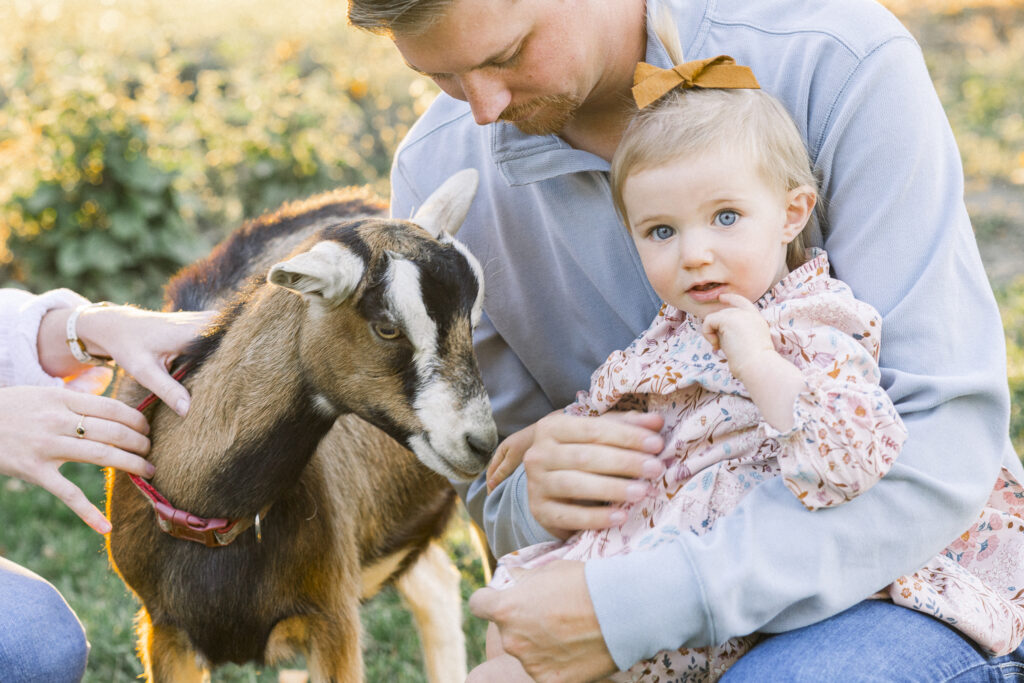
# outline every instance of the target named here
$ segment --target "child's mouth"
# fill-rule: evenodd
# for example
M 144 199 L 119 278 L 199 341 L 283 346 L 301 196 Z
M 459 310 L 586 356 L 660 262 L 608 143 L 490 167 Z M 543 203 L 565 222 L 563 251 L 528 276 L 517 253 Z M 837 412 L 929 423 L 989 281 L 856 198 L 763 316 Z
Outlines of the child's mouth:
M 688 293 L 693 300 L 701 303 L 705 303 L 717 300 L 719 296 L 723 291 L 725 286 L 723 283 L 715 282 L 709 282 L 692 286 Z

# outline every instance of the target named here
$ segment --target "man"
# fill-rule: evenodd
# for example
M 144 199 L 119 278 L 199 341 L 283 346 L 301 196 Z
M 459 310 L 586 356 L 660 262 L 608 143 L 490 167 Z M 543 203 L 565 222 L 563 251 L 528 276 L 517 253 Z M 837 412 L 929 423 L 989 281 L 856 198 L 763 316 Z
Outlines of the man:
M 883 314 L 882 379 L 911 434 L 890 475 L 858 500 L 825 512 L 806 513 L 778 478 L 755 487 L 736 510 L 703 536 L 688 535 L 648 551 L 582 563 L 558 563 L 526 574 L 507 591 L 480 590 L 471 601 L 475 613 L 499 624 L 503 646 L 538 680 L 594 680 L 661 650 L 712 644 L 755 631 L 780 634 L 757 647 L 729 672 L 726 680 L 857 680 L 884 672 L 885 680 L 986 680 L 999 664 L 1024 658 L 988 659 L 941 622 L 867 597 L 899 575 L 913 571 L 969 526 L 987 498 L 1000 465 L 1024 475 L 1008 441 L 1008 398 L 1001 324 L 965 211 L 959 155 L 916 43 L 891 15 L 872 1 L 738 0 L 350 0 L 353 24 L 388 34 L 411 67 L 431 77 L 444 91 L 410 132 L 397 153 L 392 173 L 392 213 L 404 217 L 448 175 L 467 166 L 481 170 L 481 190 L 459 236 L 484 263 L 489 292 L 475 347 L 503 436 L 539 421 L 524 467 L 487 495 L 483 480 L 469 485 L 465 497 L 497 555 L 579 529 L 614 525 L 618 504 L 629 499 L 661 472 L 651 458 L 661 447 L 657 417 L 540 418 L 569 402 L 611 350 L 623 347 L 648 325 L 660 305 L 613 210 L 607 179 L 608 162 L 632 111 L 629 90 L 637 61 L 672 66 L 648 25 L 660 5 L 672 11 L 687 60 L 727 54 L 753 69 L 763 88 L 784 102 L 807 140 L 826 209 L 822 228 L 809 234 L 810 243 L 827 248 L 837 275 Z

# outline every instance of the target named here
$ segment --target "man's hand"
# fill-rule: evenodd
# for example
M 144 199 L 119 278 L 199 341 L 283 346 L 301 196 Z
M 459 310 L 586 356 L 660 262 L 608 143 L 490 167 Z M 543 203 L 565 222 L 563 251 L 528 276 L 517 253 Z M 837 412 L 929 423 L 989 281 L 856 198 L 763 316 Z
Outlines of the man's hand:
M 598 417 L 579 417 L 553 413 L 536 423 L 532 444 L 524 456 L 530 510 L 535 518 L 549 533 L 564 539 L 577 530 L 607 528 L 625 522 L 625 514 L 617 505 L 642 499 L 648 493 L 649 481 L 663 475 L 664 467 L 655 456 L 663 449 L 663 440 L 659 433 L 664 421 L 658 414 L 634 413 L 608 413 Z
M 602 636 L 585 581 L 583 562 L 561 560 L 536 569 L 515 571 L 515 584 L 501 590 L 482 587 L 471 596 L 469 606 L 473 614 L 496 624 L 504 651 L 518 659 L 529 674 L 540 683 L 570 683 L 598 680 L 612 674 L 617 670 Z

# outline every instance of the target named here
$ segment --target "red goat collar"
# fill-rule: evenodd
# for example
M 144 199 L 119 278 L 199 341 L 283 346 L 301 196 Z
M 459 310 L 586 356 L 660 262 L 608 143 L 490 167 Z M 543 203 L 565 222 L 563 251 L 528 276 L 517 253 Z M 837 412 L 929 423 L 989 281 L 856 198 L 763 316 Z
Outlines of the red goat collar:
M 147 498 L 155 511 L 159 528 L 174 537 L 204 544 L 208 547 L 221 547 L 229 544 L 250 527 L 255 527 L 257 541 L 261 541 L 261 521 L 265 516 L 271 505 L 266 506 L 252 518 L 227 519 L 223 518 L 204 518 L 176 508 L 148 482 L 136 475 L 128 474 L 129 478 Z M 150 394 L 136 408 L 141 412 L 158 400 L 155 394 Z M 189 364 L 184 364 L 172 377 L 179 381 L 190 369 Z

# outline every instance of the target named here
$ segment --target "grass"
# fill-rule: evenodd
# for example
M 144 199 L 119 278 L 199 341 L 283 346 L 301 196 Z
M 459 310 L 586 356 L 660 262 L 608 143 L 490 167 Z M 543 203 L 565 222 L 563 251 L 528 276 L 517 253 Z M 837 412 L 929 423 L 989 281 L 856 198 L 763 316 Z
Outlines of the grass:
M 210 179 L 234 182 L 232 155 L 247 152 L 272 161 L 285 154 L 305 169 L 311 150 L 343 180 L 352 168 L 386 194 L 386 169 L 365 166 L 365 158 L 388 158 L 410 122 L 437 90 L 406 69 L 384 40 L 363 36 L 346 27 L 341 0 L 309 0 L 299 4 L 268 0 L 180 0 L 176 2 L 97 0 L 9 0 L 0 6 L 6 36 L 0 49 L 0 219 L 10 198 L 26 187 L 56 149 L 39 136 L 40 121 L 56 116 L 41 93 L 62 97 L 75 90 L 97 89 L 96 107 L 103 104 L 103 82 L 124 86 L 137 76 L 154 96 L 123 102 L 143 121 L 153 121 L 149 138 L 156 162 L 174 164 L 197 216 L 215 216 L 227 226 L 237 223 L 251 201 L 228 194 Z M 968 204 L 1004 317 L 1008 342 L 1009 382 L 1014 398 L 1012 430 L 1018 452 L 1024 453 L 1024 216 L 1024 75 L 1024 7 L 1019 0 L 886 0 L 922 42 L 929 67 L 960 144 L 968 182 Z M 105 683 L 134 680 L 140 673 L 131 634 L 136 602 L 108 567 L 102 540 L 46 492 L 0 476 L 0 554 L 52 580 L 80 616 L 93 644 L 86 680 Z M 416 631 L 396 592 L 387 590 L 363 607 L 367 680 L 402 683 L 424 680 Z M 483 583 L 483 571 L 463 526 L 455 525 L 446 542 L 463 578 L 464 597 Z M 190 92 L 178 93 L 180 70 L 190 65 L 216 66 L 224 82 L 197 82 L 200 106 L 189 106 Z M 102 500 L 103 478 L 95 468 L 70 463 L 62 469 L 98 504 Z M 277 670 L 230 666 L 217 671 L 214 681 L 276 681 Z M 313 111 L 316 130 L 303 132 L 297 143 L 286 139 L 261 140 L 266 130 L 301 124 Z M 464 622 L 471 665 L 482 657 L 484 625 L 467 614 Z M 28 62 L 40 75 L 39 88 L 18 96 Z M 345 120 L 363 117 L 377 134 L 348 130 Z M 194 154 L 197 134 L 209 139 L 201 157 Z M 237 89 L 238 96 L 217 100 L 218 88 Z M 210 177 L 208 166 L 227 169 Z M 277 202 L 278 195 L 250 200 Z M 304 99 L 285 99 L 295 89 Z M 200 225 L 205 233 L 218 226 Z
M 138 605 L 109 567 L 102 538 L 83 525 L 74 514 L 41 489 L 0 476 L 0 519 L 11 522 L 0 525 L 0 554 L 46 577 L 59 589 L 86 626 L 92 647 L 85 681 L 108 683 L 135 681 L 142 670 L 133 652 L 132 622 Z M 396 590 L 386 589 L 363 607 L 367 681 L 412 682 L 425 681 L 416 629 Z M 474 550 L 462 517 L 456 520 L 444 542 L 462 575 L 463 596 L 467 601 L 470 593 L 483 583 L 482 561 Z M 98 468 L 70 462 L 61 471 L 78 484 L 91 500 L 102 506 L 103 478 Z M 278 669 L 231 665 L 218 669 L 213 680 L 227 682 L 277 681 Z M 464 623 L 471 663 L 479 662 L 482 655 L 484 625 L 466 613 Z

